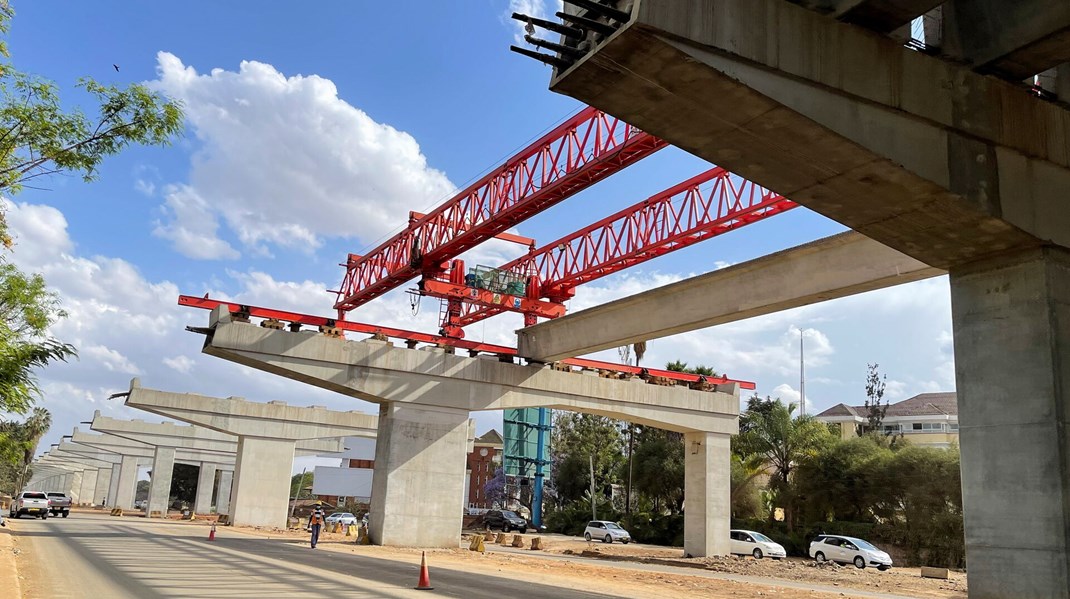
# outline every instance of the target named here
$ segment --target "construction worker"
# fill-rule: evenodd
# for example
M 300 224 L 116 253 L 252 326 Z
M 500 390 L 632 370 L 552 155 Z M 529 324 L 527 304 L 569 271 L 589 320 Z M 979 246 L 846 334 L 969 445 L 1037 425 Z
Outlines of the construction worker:
M 317 501 L 311 513 L 309 522 L 311 531 L 311 548 L 315 549 L 317 544 L 321 528 L 325 522 L 325 514 L 323 509 L 323 505 L 321 501 Z

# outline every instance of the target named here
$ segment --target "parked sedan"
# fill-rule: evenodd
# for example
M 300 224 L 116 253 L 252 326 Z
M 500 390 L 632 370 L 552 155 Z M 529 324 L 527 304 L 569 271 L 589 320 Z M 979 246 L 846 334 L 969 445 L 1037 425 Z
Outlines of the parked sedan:
M 785 548 L 768 537 L 758 532 L 743 530 L 730 530 L 730 553 L 741 555 L 752 555 L 756 560 L 768 556 L 778 560 L 787 556 Z
M 488 528 L 499 528 L 504 532 L 508 532 L 514 530 L 524 533 L 528 527 L 527 521 L 512 511 L 504 510 L 489 510 L 484 515 L 484 521 Z
M 837 535 L 820 535 L 810 544 L 809 555 L 819 562 L 830 561 L 841 563 L 852 563 L 861 570 L 867 566 L 873 566 L 883 571 L 892 567 L 892 561 L 889 555 L 863 539 Z
M 339 523 L 346 526 L 351 525 L 357 525 L 358 520 L 354 514 L 346 512 L 336 512 L 326 517 L 326 523 L 329 525 L 333 525 Z
M 618 540 L 624 544 L 630 543 L 630 534 L 617 523 L 609 521 L 590 521 L 584 531 L 584 538 L 588 541 L 594 539 L 598 539 L 605 543 L 611 543 Z

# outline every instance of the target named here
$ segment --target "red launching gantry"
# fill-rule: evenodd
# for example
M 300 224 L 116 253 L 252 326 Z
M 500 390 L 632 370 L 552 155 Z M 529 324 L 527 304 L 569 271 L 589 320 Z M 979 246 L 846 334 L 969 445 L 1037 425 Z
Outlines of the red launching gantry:
M 180 305 L 210 309 L 223 304 L 240 316 L 261 318 L 278 329 L 287 321 L 293 331 L 309 325 L 337 335 L 349 331 L 402 339 L 410 348 L 422 343 L 469 350 L 472 355 L 488 352 L 510 360 L 517 354 L 515 348 L 464 340 L 463 327 L 509 310 L 523 314 L 526 326 L 563 315 L 576 286 L 796 207 L 792 201 L 716 167 L 539 249 L 532 240 L 505 231 L 578 192 L 667 146 L 663 141 L 598 110 L 587 107 L 428 214 L 410 213 L 409 226 L 364 256 L 350 254 L 340 289 L 336 292 L 336 320 L 191 296 L 179 297 Z M 442 299 L 441 331 L 437 335 L 348 321 L 347 313 L 419 276 L 418 293 Z M 735 382 L 745 389 L 754 389 L 754 383 L 575 358 L 561 362 L 571 366 L 668 379 L 699 386 Z M 497 268 L 477 267 L 465 272 L 465 264 L 456 256 L 494 237 L 528 245 L 529 253 Z

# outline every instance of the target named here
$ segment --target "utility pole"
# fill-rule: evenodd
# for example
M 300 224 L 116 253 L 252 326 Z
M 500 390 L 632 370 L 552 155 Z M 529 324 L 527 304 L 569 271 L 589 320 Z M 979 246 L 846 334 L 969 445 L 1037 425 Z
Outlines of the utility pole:
M 805 398 L 805 374 L 804 351 L 804 337 L 802 328 L 800 328 L 800 415 L 806 415 Z
M 595 494 L 595 486 L 593 462 L 593 454 L 589 454 L 590 474 L 590 490 L 591 498 L 592 520 L 597 520 Z
M 290 506 L 290 512 L 289 517 L 292 518 L 293 516 L 296 504 L 296 501 L 299 497 L 304 484 L 307 467 L 303 468 L 299 485 Z

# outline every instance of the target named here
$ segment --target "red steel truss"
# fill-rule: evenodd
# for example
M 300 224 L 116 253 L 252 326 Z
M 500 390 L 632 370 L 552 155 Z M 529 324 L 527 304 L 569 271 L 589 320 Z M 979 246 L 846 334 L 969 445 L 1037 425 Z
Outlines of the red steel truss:
M 410 348 L 422 343 L 466 349 L 474 353 L 484 352 L 507 356 L 516 356 L 515 348 L 423 333 L 394 328 L 328 318 L 253 306 L 202 297 L 182 295 L 178 299 L 178 305 L 212 310 L 219 306 L 226 306 L 231 313 L 241 314 L 247 318 L 270 319 L 299 325 L 332 327 L 346 331 L 384 336 L 403 340 Z M 573 358 L 559 362 L 581 368 L 605 370 L 636 375 L 646 375 L 690 383 L 705 382 L 709 384 L 738 383 L 743 390 L 755 390 L 755 383 L 735 380 L 725 377 L 701 377 L 697 375 L 672 371 L 637 367 L 592 360 Z
M 667 143 L 589 106 L 430 213 L 410 223 L 408 227 L 365 256 L 350 255 L 335 305 L 340 320 L 349 311 L 421 275 L 435 277 L 447 268 L 447 261 L 597 182 L 664 147 Z
M 530 317 L 554 318 L 564 313 L 563 302 L 571 298 L 577 286 L 648 260 L 794 208 L 797 204 L 777 194 L 736 176 L 722 168 L 716 167 L 578 231 L 541 247 L 498 268 L 513 273 L 535 286 L 522 297 L 491 293 L 441 281 L 424 280 L 422 287 L 426 294 L 463 303 L 463 309 L 454 311 L 444 329 L 456 333 L 457 329 L 506 311 L 522 312 Z

